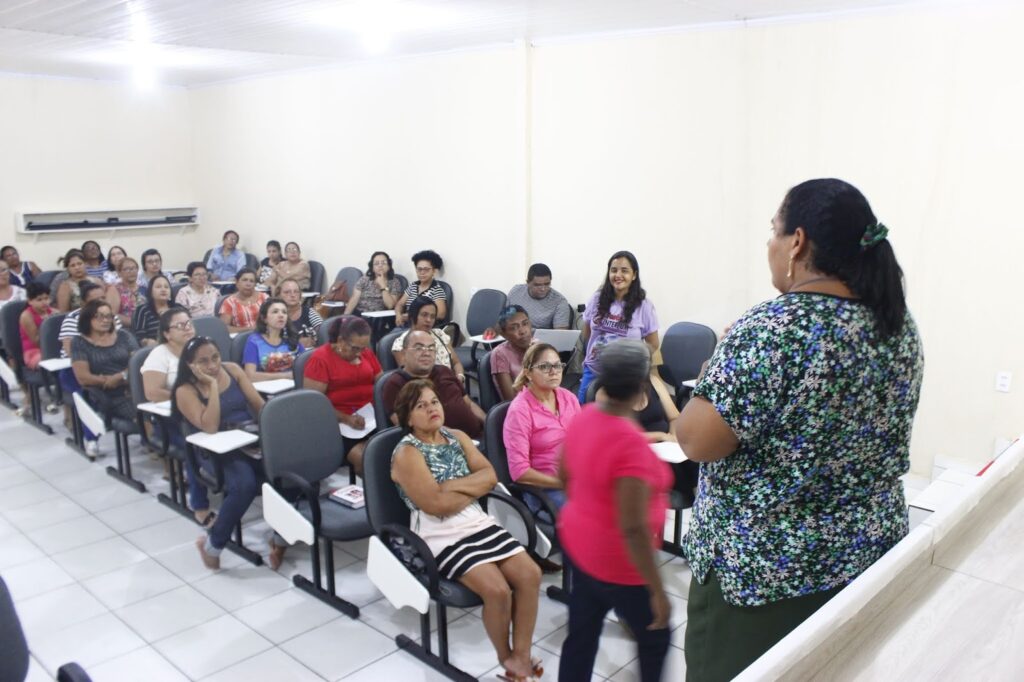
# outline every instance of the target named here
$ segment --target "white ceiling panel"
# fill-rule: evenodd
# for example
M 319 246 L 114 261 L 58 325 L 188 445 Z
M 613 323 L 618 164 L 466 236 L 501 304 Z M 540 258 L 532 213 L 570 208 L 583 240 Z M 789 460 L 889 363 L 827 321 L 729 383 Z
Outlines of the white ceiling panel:
M 399 56 L 484 47 L 522 39 L 538 40 L 862 9 L 902 4 L 921 4 L 919 0 L 0 0 L 0 71 L 117 80 L 145 77 L 165 84 L 192 86 L 295 69 Z

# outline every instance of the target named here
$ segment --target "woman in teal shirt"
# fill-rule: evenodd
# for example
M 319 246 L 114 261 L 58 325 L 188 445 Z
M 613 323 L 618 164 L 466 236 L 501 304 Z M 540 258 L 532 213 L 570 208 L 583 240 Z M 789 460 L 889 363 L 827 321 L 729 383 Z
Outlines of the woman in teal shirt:
M 774 218 L 767 252 L 773 284 L 783 295 L 752 308 L 733 325 L 711 359 L 676 427 L 679 443 L 689 459 L 702 462 L 698 494 L 684 547 L 692 570 L 685 649 L 688 680 L 725 680 L 734 677 L 897 543 L 908 531 L 907 513 L 900 476 L 909 469 L 909 442 L 923 374 L 923 353 L 917 329 L 905 303 L 901 270 L 882 226 L 859 190 L 839 179 L 810 180 L 789 190 Z

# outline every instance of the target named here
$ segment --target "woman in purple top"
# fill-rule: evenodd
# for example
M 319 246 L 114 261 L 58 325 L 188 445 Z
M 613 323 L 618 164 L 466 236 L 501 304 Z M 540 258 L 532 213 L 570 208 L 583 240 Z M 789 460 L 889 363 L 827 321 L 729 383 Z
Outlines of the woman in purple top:
M 655 352 L 659 346 L 657 314 L 653 305 L 647 298 L 645 290 L 641 286 L 637 258 L 629 251 L 620 251 L 613 254 L 609 260 L 606 279 L 601 289 L 594 293 L 585 308 L 582 337 L 586 345 L 586 354 L 583 364 L 584 371 L 578 392 L 579 402 L 585 402 L 587 389 L 599 370 L 599 355 L 604 346 L 620 338 L 643 339 Z

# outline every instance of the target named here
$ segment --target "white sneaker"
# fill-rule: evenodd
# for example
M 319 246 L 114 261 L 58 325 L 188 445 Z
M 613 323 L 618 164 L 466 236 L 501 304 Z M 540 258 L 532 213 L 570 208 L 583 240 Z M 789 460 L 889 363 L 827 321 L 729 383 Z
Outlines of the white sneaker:
M 22 417 L 26 415 L 31 413 L 29 407 L 25 405 L 22 405 L 15 410 L 14 414 L 19 417 Z
M 60 406 L 56 403 L 50 403 L 46 405 L 45 409 L 48 414 L 57 414 L 60 410 Z
M 97 440 L 85 440 L 85 451 L 88 456 L 93 457 L 97 457 L 100 453 L 98 442 Z

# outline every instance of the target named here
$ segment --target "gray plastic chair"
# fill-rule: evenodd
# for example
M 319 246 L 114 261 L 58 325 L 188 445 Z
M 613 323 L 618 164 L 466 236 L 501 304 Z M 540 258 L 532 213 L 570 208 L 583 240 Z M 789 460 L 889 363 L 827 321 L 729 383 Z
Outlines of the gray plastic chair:
M 677 322 L 668 328 L 661 343 L 661 351 L 663 363 L 660 369 L 660 376 L 674 389 L 678 407 L 689 397 L 690 391 L 681 386 L 682 381 L 695 379 L 698 375 L 702 364 L 712 356 L 717 342 L 716 335 L 711 328 L 701 324 L 689 322 Z
M 309 260 L 310 272 L 310 286 L 309 291 L 321 294 L 325 292 L 326 274 L 324 265 L 317 261 Z
M 466 336 L 472 336 L 481 334 L 489 327 L 495 327 L 498 317 L 507 304 L 507 296 L 504 292 L 494 289 L 479 289 L 471 298 L 467 312 L 466 321 Z M 478 349 L 473 346 L 458 346 L 454 349 L 468 376 L 476 380 L 479 361 Z
M 485 412 L 489 412 L 494 406 L 501 402 L 501 397 L 498 392 L 491 375 L 491 367 L 490 360 L 491 352 L 487 350 L 479 359 L 478 373 L 479 379 L 478 383 L 480 399 L 480 406 Z
M 391 348 L 395 341 L 406 329 L 396 329 L 383 336 L 377 343 L 377 356 L 383 371 L 399 369 L 392 353 Z
M 347 285 L 347 289 L 350 296 L 354 292 L 357 281 L 363 276 L 364 272 L 358 268 L 349 266 L 341 268 L 334 279 L 334 282 L 345 281 Z
M 6 304 L 0 311 L 0 334 L 2 334 L 3 347 L 13 365 L 13 370 L 18 380 L 26 385 L 32 414 L 27 414 L 23 417 L 25 421 L 48 435 L 54 434 L 52 429 L 42 421 L 42 403 L 40 392 L 46 385 L 46 378 L 41 370 L 28 369 L 24 364 L 23 347 L 21 342 L 19 317 L 28 305 L 24 302 L 18 301 Z
M 220 314 L 222 306 L 224 301 L 230 294 L 223 294 L 218 297 L 215 303 L 214 310 L 214 316 L 218 318 Z
M 203 318 L 194 318 L 192 321 L 196 336 L 203 336 L 211 338 L 217 345 L 222 358 L 230 358 L 231 348 L 231 338 L 226 325 L 218 317 L 205 317 Z
M 48 287 L 50 287 L 55 277 L 62 272 L 65 272 L 62 270 L 47 270 L 41 272 L 38 276 L 34 277 L 33 281 L 39 282 Z
M 238 333 L 231 339 L 231 348 L 229 357 L 230 361 L 242 366 L 243 362 L 244 351 L 250 336 L 256 332 L 251 330 Z
M 279 492 L 299 491 L 300 496 L 294 506 L 314 527 L 314 541 L 310 548 L 313 570 L 313 579 L 295 575 L 292 582 L 299 588 L 352 618 L 359 617 L 359 607 L 336 595 L 333 542 L 358 540 L 372 535 L 365 508 L 353 509 L 320 496 L 319 483 L 334 473 L 344 462 L 345 450 L 334 409 L 327 397 L 316 391 L 299 389 L 276 397 L 265 405 L 260 415 L 260 429 L 263 463 L 268 481 Z M 321 577 L 326 572 L 326 588 Z
M 453 321 L 454 307 L 454 296 L 452 288 L 447 282 L 440 280 L 436 280 L 445 293 L 447 309 L 445 318 L 440 318 L 435 321 L 435 327 L 443 327 Z M 453 343 L 457 343 L 458 339 L 453 339 Z
M 390 416 L 385 409 L 383 402 L 383 388 L 392 375 L 399 371 L 393 369 L 382 372 L 375 382 L 373 392 L 373 402 L 376 422 L 378 430 L 391 426 Z
M 296 389 L 300 389 L 303 385 L 304 371 L 305 367 L 313 353 L 315 349 L 309 349 L 300 354 L 295 358 L 292 369 L 293 375 L 293 379 Z

